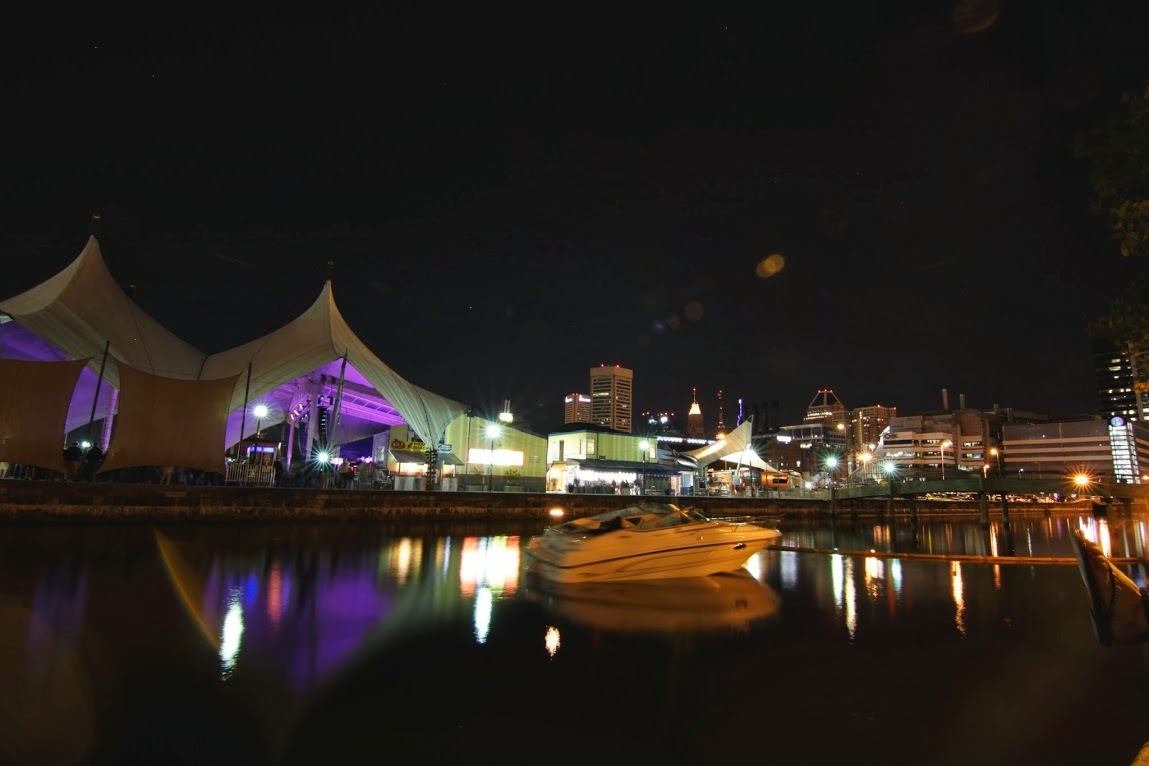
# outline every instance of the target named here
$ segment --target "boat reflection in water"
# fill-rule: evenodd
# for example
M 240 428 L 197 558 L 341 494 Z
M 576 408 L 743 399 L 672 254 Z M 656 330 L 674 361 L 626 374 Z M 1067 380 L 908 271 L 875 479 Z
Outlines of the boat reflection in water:
M 747 629 L 752 623 L 776 615 L 780 605 L 778 594 L 745 569 L 704 576 L 615 582 L 565 583 L 534 575 L 527 580 L 527 596 L 540 603 L 548 610 L 581 625 L 614 632 L 645 633 L 657 632 L 696 633 L 725 630 L 738 631 Z

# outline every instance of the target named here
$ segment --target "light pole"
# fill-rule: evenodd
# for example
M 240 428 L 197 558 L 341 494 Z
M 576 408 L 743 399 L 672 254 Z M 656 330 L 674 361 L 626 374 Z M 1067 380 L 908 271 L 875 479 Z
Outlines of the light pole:
M 826 458 L 825 463 L 828 470 L 828 480 L 831 487 L 832 487 L 834 483 L 833 474 L 836 473 L 836 468 L 838 464 L 838 459 L 836 455 L 831 455 Z
M 945 448 L 953 444 L 948 440 L 943 440 L 940 445 L 941 449 L 941 478 L 943 482 L 945 478 Z
M 994 457 L 996 464 L 996 474 L 999 479 L 1002 475 L 1002 463 L 1001 454 L 997 447 L 995 447 L 990 449 L 990 455 Z
M 862 463 L 862 485 L 865 485 L 867 478 L 869 464 L 872 459 L 872 453 L 865 451 L 858 453 L 857 457 L 858 461 Z
M 256 436 L 257 440 L 262 439 L 262 435 L 261 420 L 267 416 L 269 411 L 267 406 L 263 404 L 258 404 L 253 409 L 253 413 L 257 420 Z
M 647 455 L 650 445 L 648 441 L 642 439 L 638 445 L 642 453 L 642 477 L 641 494 L 645 495 L 647 486 L 646 483 L 646 467 Z
M 501 432 L 501 427 L 493 424 L 487 427 L 486 434 L 490 440 L 490 444 L 488 474 L 488 492 L 493 491 L 493 472 L 495 448 L 495 441 Z

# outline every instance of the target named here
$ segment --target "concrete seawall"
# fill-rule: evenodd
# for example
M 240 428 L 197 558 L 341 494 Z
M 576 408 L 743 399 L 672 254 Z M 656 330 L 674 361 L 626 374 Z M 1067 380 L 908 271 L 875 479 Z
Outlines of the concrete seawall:
M 78 483 L 2 480 L 0 484 L 0 517 L 11 520 L 222 521 L 323 520 L 498 519 L 550 519 L 551 508 L 561 508 L 567 518 L 585 516 L 634 503 L 642 498 L 630 496 L 528 493 L 446 492 L 371 490 L 334 490 L 129 484 Z M 650 500 L 694 505 L 710 515 L 752 515 L 786 517 L 829 517 L 830 503 L 812 498 L 748 498 L 651 496 Z M 918 500 L 915 511 L 919 516 L 978 514 L 978 504 Z M 840 517 L 881 517 L 887 512 L 885 499 L 840 502 L 836 510 Z M 1090 511 L 1088 502 L 1076 504 L 1053 504 L 1051 509 L 1059 512 Z M 1011 513 L 1042 512 L 1045 504 L 1021 503 L 1011 506 Z M 908 518 L 910 506 L 904 499 L 895 501 L 895 516 Z M 1000 507 L 990 503 L 989 519 L 1001 519 Z

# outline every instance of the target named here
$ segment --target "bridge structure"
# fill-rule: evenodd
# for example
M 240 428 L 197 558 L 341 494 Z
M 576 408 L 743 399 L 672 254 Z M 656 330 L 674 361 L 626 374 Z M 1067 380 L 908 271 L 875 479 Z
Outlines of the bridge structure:
M 830 513 L 835 516 L 841 502 L 856 499 L 886 498 L 887 517 L 893 518 L 893 507 L 896 499 L 908 502 L 911 520 L 917 518 L 916 500 L 924 496 L 952 493 L 976 495 L 982 522 L 989 522 L 989 497 L 998 497 L 1003 519 L 1008 520 L 1010 495 L 1056 494 L 1092 498 L 1096 514 L 1105 513 L 1117 501 L 1127 511 L 1134 502 L 1149 503 L 1149 485 L 1118 483 L 1102 480 L 1091 480 L 1083 485 L 1076 484 L 1074 477 L 1038 478 L 1021 478 L 985 476 L 932 480 L 891 480 L 830 489 Z

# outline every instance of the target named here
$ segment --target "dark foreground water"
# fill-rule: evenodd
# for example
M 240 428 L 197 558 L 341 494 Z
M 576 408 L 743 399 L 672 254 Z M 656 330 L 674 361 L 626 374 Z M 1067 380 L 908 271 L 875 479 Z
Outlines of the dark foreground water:
M 1075 565 L 1008 562 L 1008 557 L 1072 557 L 1070 530 L 1084 523 L 1120 557 L 1145 555 L 1146 519 L 1114 518 L 1101 527 L 1091 517 L 1035 515 L 985 527 L 972 520 L 924 520 L 913 528 L 864 522 L 784 523 L 784 545 L 808 548 L 1006 556 L 1001 564 L 774 551 L 759 555 L 738 575 L 671 583 L 545 588 L 528 576 L 522 547 L 539 525 L 366 525 L 1 526 L 0 531 L 0 763 L 216 764 L 439 763 L 673 763 L 1129 765 L 1149 735 L 1149 665 L 1144 648 L 1103 648 L 1093 635 L 1086 594 Z M 1145 576 L 1139 565 L 1126 568 L 1142 584 Z

